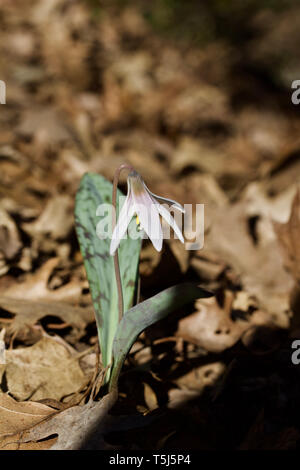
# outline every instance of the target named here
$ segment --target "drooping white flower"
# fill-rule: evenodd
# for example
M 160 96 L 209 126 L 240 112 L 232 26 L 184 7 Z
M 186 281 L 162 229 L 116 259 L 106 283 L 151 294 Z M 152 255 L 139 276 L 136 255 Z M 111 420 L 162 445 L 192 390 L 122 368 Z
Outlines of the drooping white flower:
M 162 229 L 159 216 L 161 215 L 172 228 L 181 242 L 184 243 L 184 239 L 182 233 L 171 214 L 162 204 L 163 203 L 184 213 L 184 209 L 180 204 L 173 200 L 161 197 L 154 194 L 148 189 L 140 175 L 135 171 L 131 171 L 127 179 L 127 185 L 128 187 L 127 196 L 120 212 L 117 223 L 112 235 L 110 250 L 111 256 L 116 252 L 121 240 L 124 235 L 133 216 L 136 215 L 141 228 L 145 231 L 157 251 L 162 250 L 163 236 Z

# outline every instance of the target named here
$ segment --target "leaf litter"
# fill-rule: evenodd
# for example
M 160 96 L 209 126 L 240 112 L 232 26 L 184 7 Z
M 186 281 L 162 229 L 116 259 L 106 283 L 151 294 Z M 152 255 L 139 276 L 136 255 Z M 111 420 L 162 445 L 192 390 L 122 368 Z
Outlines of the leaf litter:
M 169 39 L 154 30 L 136 5 L 115 11 L 113 3 L 99 18 L 92 14 L 89 2 L 58 0 L 47 3 L 36 0 L 29 3 L 26 13 L 5 1 L 1 18 L 1 51 L 8 59 L 5 67 L 0 63 L 1 78 L 7 82 L 7 105 L 0 108 L 0 328 L 4 335 L 6 364 L 0 364 L 0 445 L 2 449 L 72 449 L 76 448 L 135 449 L 168 447 L 207 448 L 293 448 L 299 445 L 299 372 L 291 364 L 291 339 L 300 337 L 299 309 L 299 115 L 282 102 L 274 83 L 280 83 L 289 101 L 291 71 L 295 70 L 299 8 L 296 4 L 283 13 L 261 9 L 246 23 L 259 29 L 260 35 L 235 44 L 220 37 L 202 46 Z M 176 240 L 170 240 L 158 255 L 147 242 L 143 246 L 140 265 L 141 301 L 174 284 L 193 280 L 216 293 L 214 298 L 200 300 L 146 330 L 133 345 L 122 372 L 118 399 L 102 392 L 103 369 L 96 349 L 97 335 L 91 299 L 74 230 L 74 196 L 83 173 L 96 172 L 111 180 L 115 169 L 124 161 L 136 167 L 156 194 L 166 194 L 182 203 L 205 203 L 205 248 L 195 252 L 184 251 Z M 257 63 L 265 73 L 264 78 L 258 72 Z

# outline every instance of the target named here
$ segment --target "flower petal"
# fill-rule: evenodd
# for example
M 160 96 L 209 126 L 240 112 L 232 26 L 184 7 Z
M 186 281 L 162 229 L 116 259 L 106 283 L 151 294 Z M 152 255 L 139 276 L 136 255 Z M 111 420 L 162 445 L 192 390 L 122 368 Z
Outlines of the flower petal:
M 112 235 L 110 247 L 110 255 L 113 255 L 119 246 L 120 242 L 126 231 L 133 215 L 135 211 L 133 201 L 132 195 L 129 188 L 128 194 L 122 207 L 119 215 L 118 220 Z
M 135 210 L 138 216 L 140 223 L 141 227 L 146 233 L 157 251 L 161 251 L 162 247 L 163 239 L 163 235 L 157 206 L 155 202 L 147 192 L 146 190 L 138 193 L 138 194 L 132 191 L 133 197 Z
M 161 203 L 165 203 L 173 207 L 183 213 L 185 212 L 185 210 L 182 205 L 177 202 L 174 200 L 166 198 L 164 198 L 155 194 L 150 191 L 144 182 L 143 183 L 148 193 L 155 199 L 159 202 Z
M 184 239 L 182 233 L 177 224 L 175 220 L 171 215 L 167 209 L 162 205 L 158 203 L 156 203 L 158 208 L 158 210 L 161 215 L 171 227 L 172 227 L 178 238 L 182 243 L 184 243 Z

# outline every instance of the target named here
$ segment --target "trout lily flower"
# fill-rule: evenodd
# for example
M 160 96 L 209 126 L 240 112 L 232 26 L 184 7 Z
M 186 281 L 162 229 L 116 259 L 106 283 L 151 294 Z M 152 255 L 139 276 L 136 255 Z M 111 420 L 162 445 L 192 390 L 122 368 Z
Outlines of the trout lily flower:
M 184 243 L 183 235 L 176 222 L 168 210 L 161 204 L 163 203 L 183 213 L 184 209 L 180 204 L 173 200 L 161 197 L 154 194 L 148 189 L 140 175 L 135 171 L 131 171 L 128 176 L 127 181 L 127 188 L 128 186 L 127 196 L 121 209 L 118 220 L 113 232 L 110 247 L 110 254 L 114 255 L 121 241 L 127 230 L 129 223 L 135 214 L 137 218 L 137 223 L 142 230 L 146 233 L 157 251 L 161 251 L 163 240 L 163 234 L 159 216 L 161 215 L 165 220 L 173 229 L 180 241 Z

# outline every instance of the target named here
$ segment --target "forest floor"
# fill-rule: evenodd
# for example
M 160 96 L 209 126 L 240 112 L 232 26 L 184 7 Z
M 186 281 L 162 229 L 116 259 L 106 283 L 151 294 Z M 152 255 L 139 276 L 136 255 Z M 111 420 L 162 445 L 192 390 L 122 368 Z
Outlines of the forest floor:
M 140 266 L 142 300 L 178 282 L 195 281 L 216 295 L 180 310 L 145 331 L 134 344 L 121 372 L 118 401 L 103 421 L 96 449 L 286 449 L 300 447 L 300 366 L 292 363 L 292 342 L 300 337 L 300 192 L 300 113 L 291 102 L 291 81 L 300 70 L 296 46 L 299 42 L 299 6 L 280 13 L 262 11 L 251 20 L 255 35 L 237 45 L 221 39 L 201 45 L 176 42 L 155 32 L 135 7 L 105 10 L 100 17 L 91 14 L 90 3 L 76 0 L 28 1 L 25 9 L 20 0 L 1 2 L 0 78 L 6 82 L 6 103 L 0 109 L 0 338 L 5 344 L 5 364 L 0 365 L 0 449 L 48 449 L 60 440 L 59 448 L 69 448 L 63 412 L 70 411 L 75 421 L 82 416 L 94 382 L 97 363 L 97 330 L 86 276 L 74 228 L 74 199 L 82 174 L 95 171 L 112 181 L 115 169 L 125 161 L 137 169 L 151 191 L 184 204 L 205 204 L 205 233 L 203 249 L 189 252 L 178 240 L 166 240 L 162 252 L 157 253 L 150 243 L 143 244 Z M 126 191 L 126 178 L 122 179 L 121 188 Z

